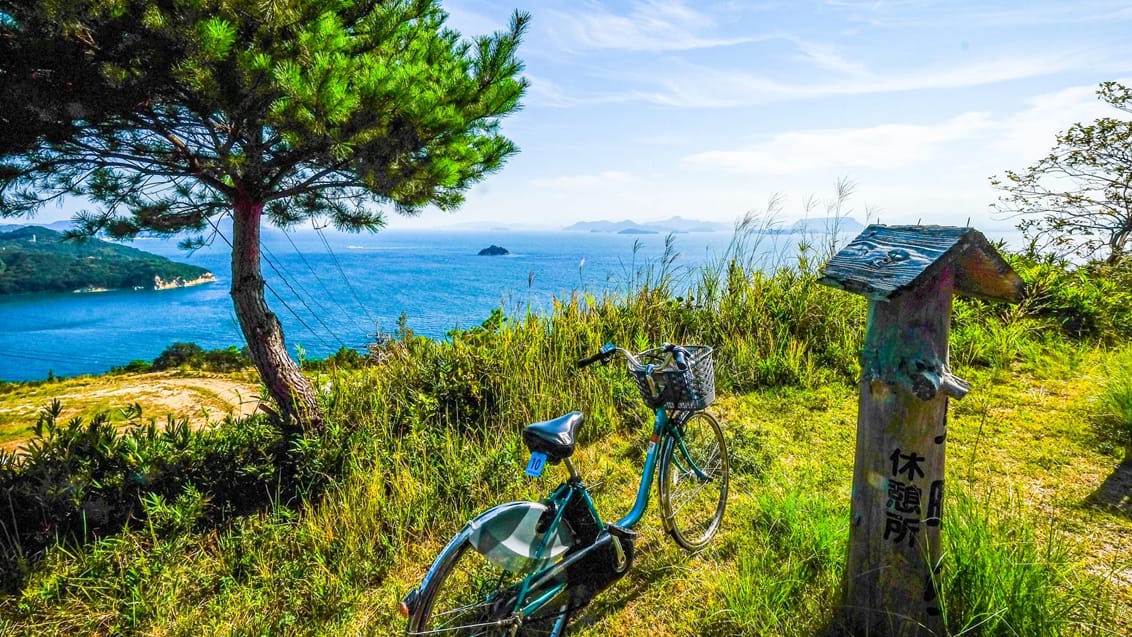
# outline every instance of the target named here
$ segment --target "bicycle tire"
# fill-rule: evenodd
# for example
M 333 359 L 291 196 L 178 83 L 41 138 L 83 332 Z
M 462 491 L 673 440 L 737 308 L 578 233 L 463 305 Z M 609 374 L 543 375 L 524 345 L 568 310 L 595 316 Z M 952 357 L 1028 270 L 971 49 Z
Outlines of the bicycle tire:
M 435 569 L 435 574 L 422 591 L 414 613 L 410 617 L 406 633 L 410 635 L 434 635 L 448 637 L 501 637 L 511 635 L 511 627 L 493 624 L 510 616 L 509 596 L 513 596 L 523 580 L 520 576 L 497 567 L 473 549 L 468 541 L 464 539 L 454 550 L 447 552 Z M 569 614 L 569 588 L 525 621 L 516 635 L 526 637 L 565 637 Z M 530 591 L 527 599 L 536 599 L 540 591 Z
M 665 529 L 678 544 L 689 551 L 699 550 L 708 544 L 720 527 L 726 507 L 729 483 L 729 463 L 726 442 L 718 421 L 708 413 L 700 411 L 692 414 L 678 426 L 691 459 L 707 477 L 702 479 L 693 468 L 681 466 L 687 462 L 673 435 L 666 438 L 660 461 L 659 499 Z

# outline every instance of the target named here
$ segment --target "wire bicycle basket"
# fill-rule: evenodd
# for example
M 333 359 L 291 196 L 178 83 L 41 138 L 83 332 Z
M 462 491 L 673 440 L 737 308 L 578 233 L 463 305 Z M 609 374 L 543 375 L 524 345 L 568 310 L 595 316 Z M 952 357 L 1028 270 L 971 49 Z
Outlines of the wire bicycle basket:
M 643 400 L 649 407 L 655 409 L 662 406 L 669 410 L 690 411 L 702 410 L 712 403 L 715 397 L 715 381 L 711 346 L 682 346 L 688 352 L 687 369 L 678 369 L 671 352 L 662 347 L 643 352 L 636 357 L 643 367 L 631 370 Z

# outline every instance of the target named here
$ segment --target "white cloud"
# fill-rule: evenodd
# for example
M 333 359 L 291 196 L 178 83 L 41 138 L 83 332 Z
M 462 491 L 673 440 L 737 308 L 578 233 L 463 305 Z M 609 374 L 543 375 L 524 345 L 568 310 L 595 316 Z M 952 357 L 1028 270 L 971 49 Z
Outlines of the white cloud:
M 686 160 L 697 165 L 742 173 L 777 174 L 803 174 L 831 168 L 862 169 L 889 169 L 933 159 L 942 145 L 968 138 L 992 125 L 987 113 L 967 113 L 937 124 L 927 125 L 913 125 L 895 124 L 855 129 L 802 130 L 782 133 L 766 142 L 747 149 L 706 151 L 690 156 Z
M 862 64 L 849 60 L 839 53 L 833 45 L 827 43 L 813 42 L 791 37 L 784 38 L 793 42 L 798 49 L 802 60 L 818 68 L 847 75 L 858 76 L 867 75 L 867 70 Z
M 1096 84 L 1068 88 L 1055 92 L 1038 95 L 1029 99 L 1025 110 L 1004 118 L 1001 124 L 1002 133 L 995 146 L 1006 157 L 1016 157 L 1029 164 L 1044 156 L 1055 145 L 1057 133 L 1065 130 L 1075 123 L 1092 121 L 1100 117 L 1118 117 L 1119 112 L 1098 98 Z M 1025 167 L 1017 165 L 1015 170 Z
M 964 2 L 953 0 L 932 3 L 912 0 L 898 2 L 886 1 L 851 1 L 827 0 L 824 4 L 842 15 L 844 19 L 877 28 L 895 29 L 928 28 L 941 28 L 946 26 L 961 25 L 969 29 L 985 26 L 1000 28 L 1010 28 L 1122 21 L 1132 18 L 1132 13 L 1124 0 L 1076 0 L 1072 3 L 1061 0 L 1031 0 L 1027 2 L 987 2 L 983 0 Z
M 1048 75 L 1086 66 L 1088 62 L 1072 54 L 1059 52 L 1039 56 L 1026 54 L 932 69 L 918 69 L 887 74 L 867 73 L 859 69 L 853 76 L 834 81 L 820 81 L 807 84 L 783 82 L 750 72 L 720 70 L 687 64 L 671 69 L 660 81 L 661 89 L 634 93 L 638 99 L 675 107 L 731 107 L 795 99 L 804 99 L 837 96 L 888 93 L 919 90 L 964 88 Z
M 549 10 L 550 33 L 565 49 L 602 49 L 653 52 L 690 50 L 733 45 L 751 41 L 751 38 L 727 38 L 714 35 L 716 24 L 710 16 L 692 8 L 680 0 L 649 0 L 642 2 L 634 2 L 630 11 L 624 15 L 615 13 L 599 4 L 587 3 L 571 11 Z

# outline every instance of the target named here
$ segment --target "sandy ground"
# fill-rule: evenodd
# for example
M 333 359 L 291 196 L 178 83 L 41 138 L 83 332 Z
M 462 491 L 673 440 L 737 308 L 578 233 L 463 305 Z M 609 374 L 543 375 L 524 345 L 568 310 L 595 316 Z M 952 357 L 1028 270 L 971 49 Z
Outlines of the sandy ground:
M 188 418 L 192 426 L 199 427 L 221 420 L 228 415 L 243 416 L 255 413 L 261 402 L 259 385 L 221 375 L 201 375 L 186 376 L 173 373 L 153 373 L 123 376 L 107 376 L 68 380 L 57 385 L 47 384 L 18 391 L 5 397 L 0 407 L 0 415 L 9 421 L 8 429 L 28 429 L 35 421 L 40 410 L 54 399 L 58 399 L 64 407 L 61 422 L 76 416 L 91 416 L 95 411 L 124 408 L 135 403 L 142 405 L 144 418 L 154 417 L 161 424 L 169 413 L 177 418 Z M 23 443 L 19 438 L 0 442 L 0 448 L 14 449 Z

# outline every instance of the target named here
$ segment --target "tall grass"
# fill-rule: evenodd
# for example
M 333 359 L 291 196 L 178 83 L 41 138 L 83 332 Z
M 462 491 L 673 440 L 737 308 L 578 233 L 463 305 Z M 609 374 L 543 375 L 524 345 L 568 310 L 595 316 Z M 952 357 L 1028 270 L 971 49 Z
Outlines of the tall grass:
M 255 489 L 265 489 L 267 505 L 246 515 L 222 517 L 219 524 L 201 524 L 216 496 L 198 484 L 142 496 L 122 531 L 47 550 L 15 594 L 0 600 L 0 628 L 13 634 L 397 634 L 400 624 L 390 601 L 420 577 L 434 553 L 466 519 L 500 498 L 539 498 L 548 485 L 522 479 L 520 428 L 580 407 L 587 412 L 582 444 L 599 446 L 592 469 L 629 485 L 642 457 L 650 414 L 641 406 L 634 382 L 616 365 L 575 371 L 573 363 L 610 340 L 633 350 L 673 341 L 714 345 L 720 394 L 791 390 L 821 409 L 827 388 L 854 385 L 866 311 L 863 299 L 817 284 L 817 269 L 837 244 L 802 244 L 789 267 L 756 262 L 767 221 L 754 214 L 741 221 L 730 246 L 696 274 L 679 271 L 671 243 L 660 262 L 626 264 L 627 289 L 601 297 L 578 293 L 559 299 L 545 315 L 495 312 L 483 324 L 438 341 L 417 337 L 407 328 L 373 346 L 367 364 L 356 369 L 323 365 L 314 369 L 329 424 L 322 438 L 292 438 L 280 461 L 290 463 L 287 486 L 272 472 L 254 476 Z M 810 449 L 812 460 L 771 463 L 754 424 L 732 428 L 742 486 L 727 519 L 740 527 L 713 550 L 728 566 L 710 579 L 722 611 L 701 614 L 683 608 L 688 634 L 816 635 L 828 625 L 836 600 L 846 532 L 846 503 L 823 481 L 822 455 L 849 454 L 848 448 Z M 1093 582 L 1074 588 L 1079 571 L 1071 553 L 1054 544 L 1025 516 L 994 508 L 980 508 L 960 498 L 949 515 L 948 552 L 956 567 L 944 572 L 949 630 L 954 634 L 1061 634 L 1088 623 L 1089 606 L 1081 603 Z M 1041 357 L 1041 330 L 1023 323 L 1041 317 L 1002 315 L 995 309 L 972 305 L 956 322 L 969 331 L 956 349 L 965 364 L 1007 365 L 1021 356 Z M 623 506 L 632 492 L 613 485 L 598 493 L 599 503 Z M 807 423 L 796 423 L 776 445 L 810 444 Z M 661 582 L 681 576 L 667 570 L 654 575 Z
M 1132 348 L 1124 347 L 1114 356 L 1104 374 L 1097 397 L 1098 429 L 1104 445 L 1123 446 L 1124 461 L 1132 464 Z
M 980 499 L 962 491 L 949 502 L 944 539 L 944 565 L 941 595 L 948 634 L 969 636 L 1064 635 L 1113 635 L 1114 600 L 1103 576 L 1084 574 L 1081 565 L 1082 557 L 1058 530 L 1054 519 L 1041 520 L 1023 507 L 1015 496 L 1007 494 L 988 494 Z

